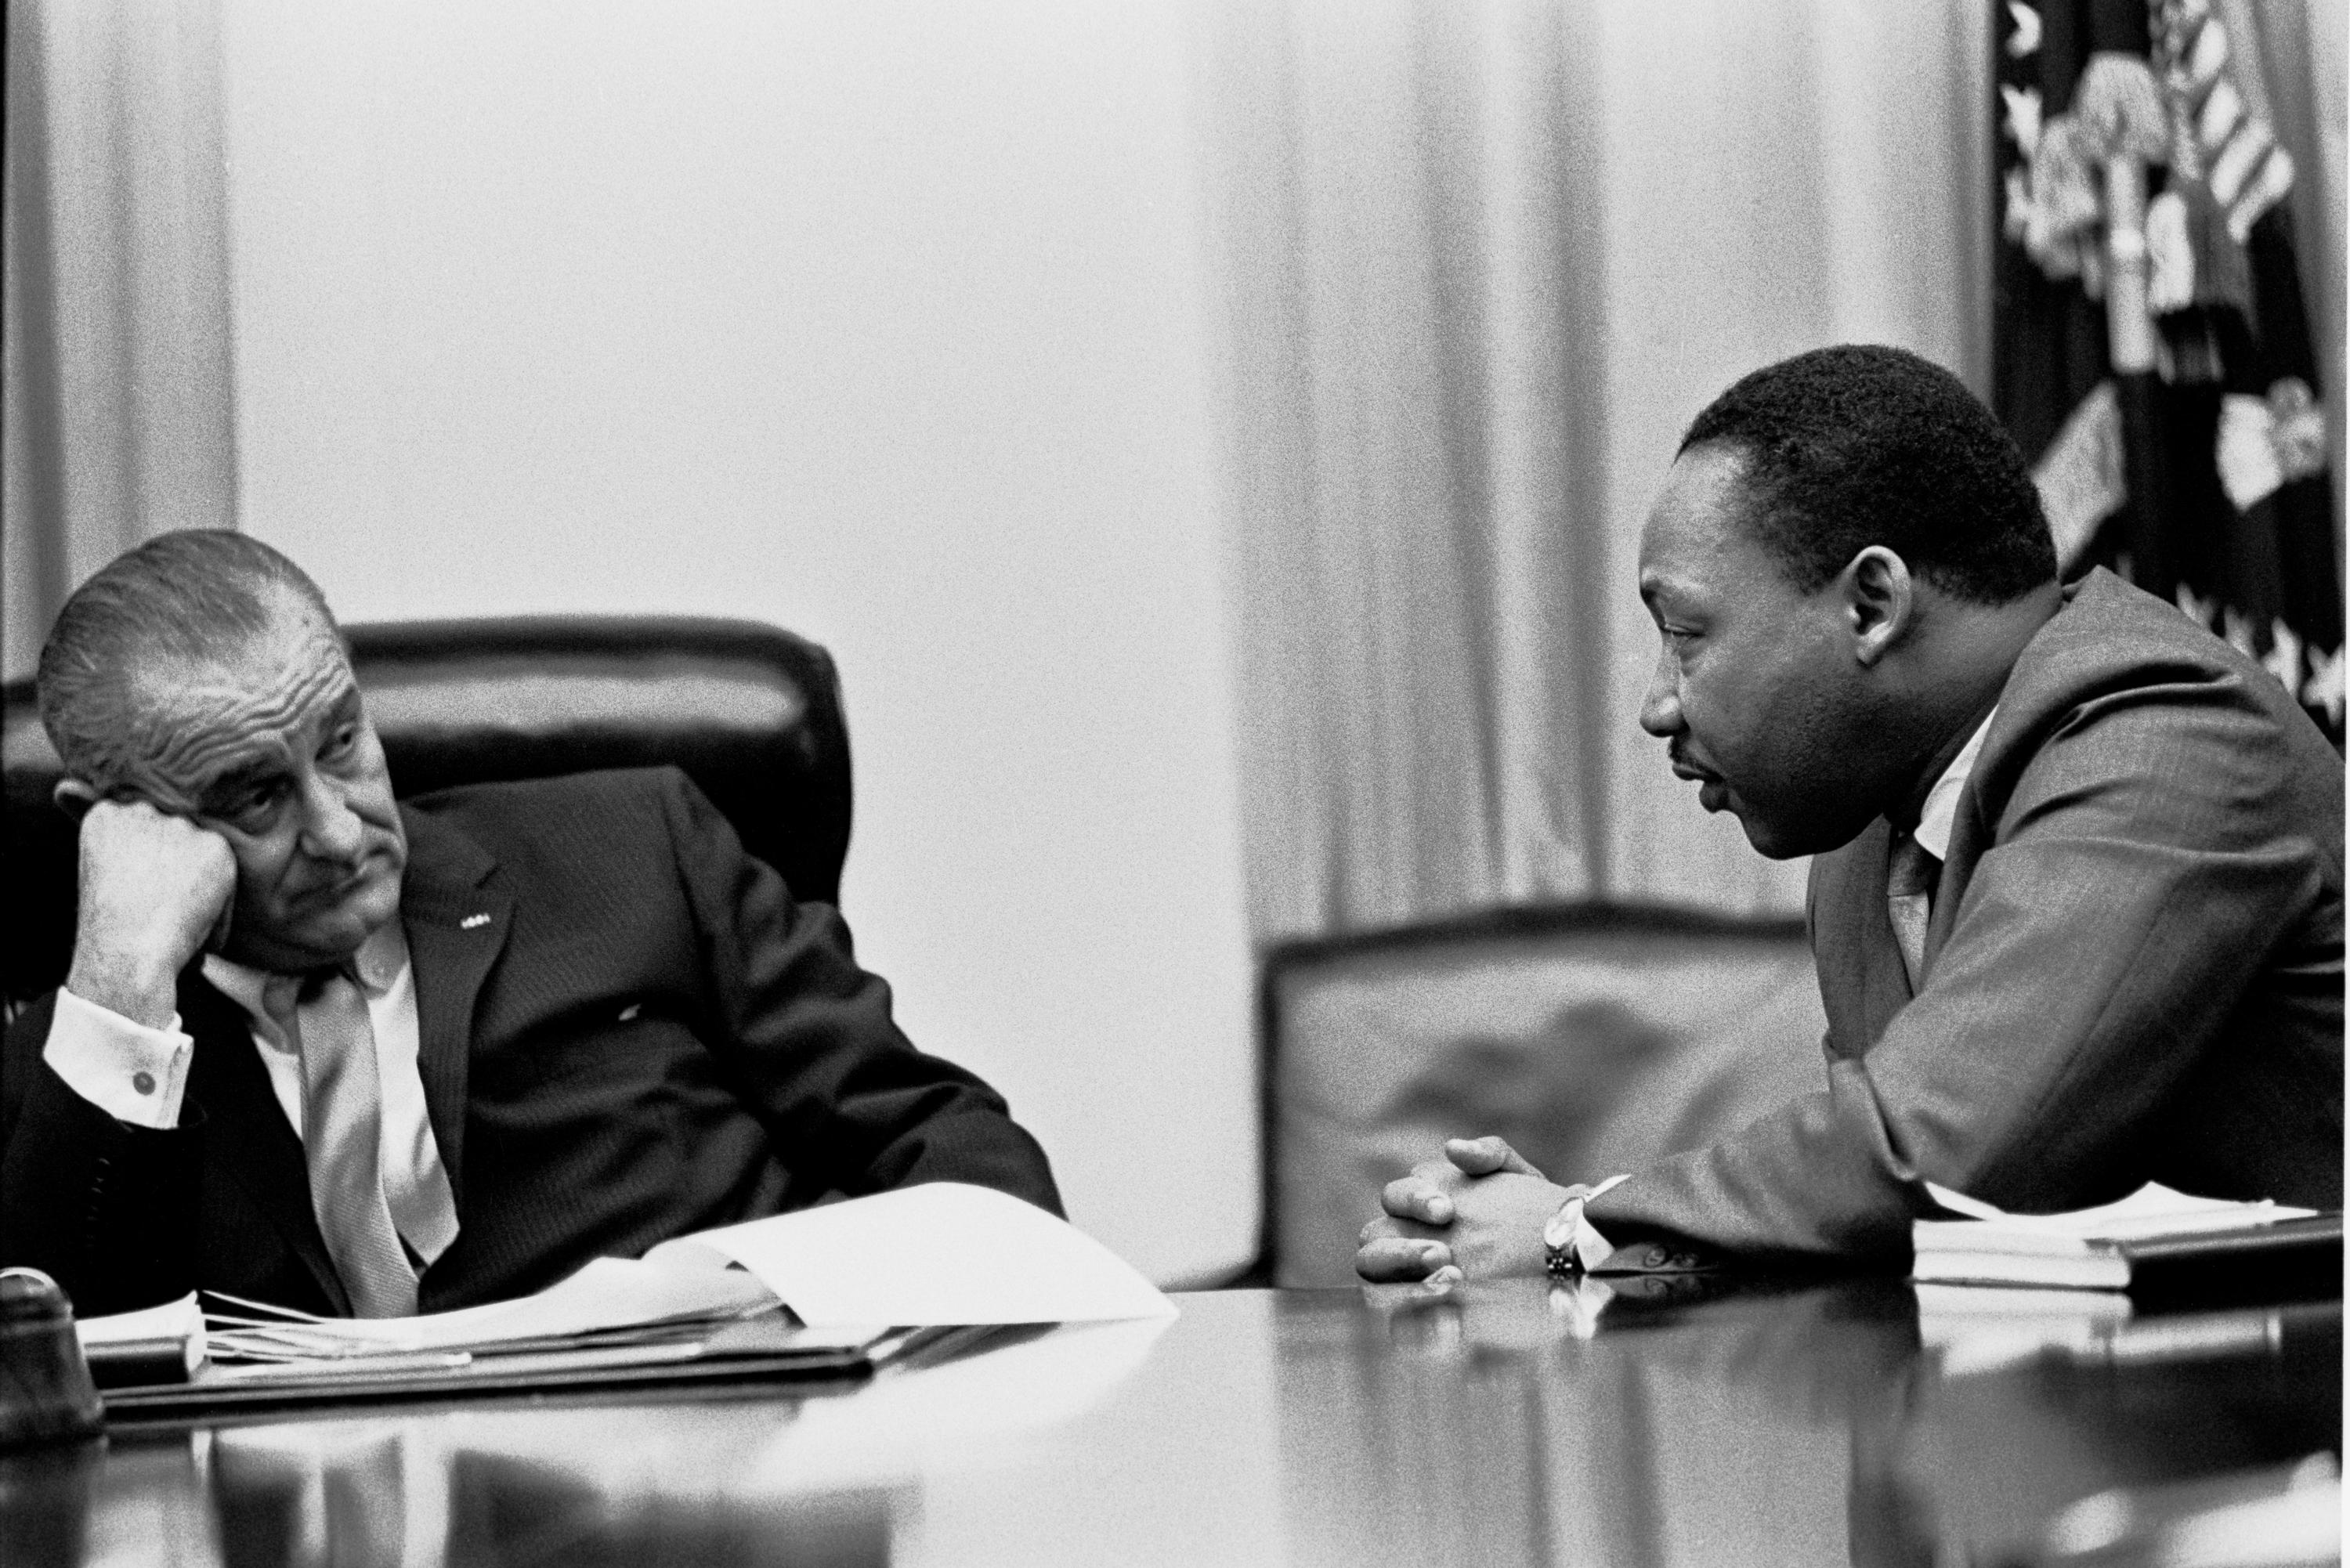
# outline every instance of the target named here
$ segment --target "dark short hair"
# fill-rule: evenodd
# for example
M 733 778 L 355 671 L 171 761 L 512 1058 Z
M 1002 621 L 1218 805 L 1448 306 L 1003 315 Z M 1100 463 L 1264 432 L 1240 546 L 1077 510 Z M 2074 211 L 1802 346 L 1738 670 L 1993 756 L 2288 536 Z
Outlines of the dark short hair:
M 314 607 L 328 628 L 334 619 L 317 584 L 285 555 L 255 538 L 228 530 L 192 529 L 162 534 L 116 558 L 81 585 L 64 605 L 41 651 L 36 678 L 40 716 L 68 773 L 104 790 L 119 783 L 126 747 L 134 745 L 140 730 L 137 684 L 142 671 L 220 662 L 273 626 L 287 592 Z
M 1980 603 L 2005 603 L 2056 578 L 2053 541 L 2022 453 L 1989 410 L 1950 372 L 1908 351 L 1883 346 L 1846 345 L 1806 352 L 1748 374 L 1716 399 L 1690 426 L 1679 451 L 1718 442 L 1742 452 L 1750 524 L 1799 590 L 1813 593 L 1834 579 L 1861 549 L 1881 544 L 1943 591 Z

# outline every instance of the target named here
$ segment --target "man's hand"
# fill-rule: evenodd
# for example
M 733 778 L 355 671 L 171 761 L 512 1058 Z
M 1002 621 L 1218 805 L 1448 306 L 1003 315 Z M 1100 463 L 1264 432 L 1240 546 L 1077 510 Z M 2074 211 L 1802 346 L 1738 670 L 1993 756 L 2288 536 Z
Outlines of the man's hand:
M 66 986 L 78 996 L 148 1027 L 165 1028 L 176 1011 L 175 977 L 208 940 L 223 933 L 236 886 L 236 862 L 226 842 L 215 833 L 142 802 L 101 800 L 90 805 L 79 831 L 78 915 L 73 960 Z
M 1424 1162 L 1409 1176 L 1389 1183 L 1381 1195 L 1385 1214 L 1364 1227 L 1355 1263 L 1359 1275 L 1372 1282 L 1421 1281 L 1450 1268 L 1457 1278 L 1542 1273 L 1544 1264 L 1541 1231 L 1567 1196 L 1499 1137 L 1447 1141 L 1444 1160 Z

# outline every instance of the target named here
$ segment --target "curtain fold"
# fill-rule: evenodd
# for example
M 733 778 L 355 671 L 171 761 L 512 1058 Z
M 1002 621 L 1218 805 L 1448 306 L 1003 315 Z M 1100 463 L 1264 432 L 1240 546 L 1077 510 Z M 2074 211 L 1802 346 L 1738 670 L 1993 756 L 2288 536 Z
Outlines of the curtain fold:
M 1228 500 L 1238 526 L 1246 846 L 1253 929 L 1260 939 L 1386 925 L 1487 905 L 1592 895 L 1781 912 L 1800 909 L 1804 867 L 1756 857 L 1730 818 L 1707 818 L 1634 721 L 1657 646 L 1634 584 L 1638 529 L 1685 423 L 1735 376 L 1789 352 L 1847 338 L 1902 343 L 1984 384 L 1986 6 L 1880 6 L 1856 0 L 1713 0 L 1650 8 L 1583 0 L 1215 0 L 1203 10 L 1199 88 L 1214 275 L 1222 287 Z
M 1244 713 L 1257 786 L 1248 827 L 1261 928 L 1301 930 L 1370 922 L 1597 880 L 1600 775 L 1555 770 L 1551 730 L 1581 722 L 1578 686 L 1557 690 L 1558 647 L 1542 636 L 1530 560 L 1577 571 L 1561 511 L 1574 461 L 1562 311 L 1566 136 L 1558 15 L 1534 7 L 1440 8 L 1309 3 L 1230 10 L 1215 78 L 1225 134 L 1215 141 L 1224 270 L 1235 308 L 1233 459 L 1243 556 Z
M 72 587 L 124 548 L 171 527 L 234 524 L 235 483 L 219 9 L 217 0 L 12 0 L 6 8 L 6 92 L 5 366 L 0 368 L 0 508 L 6 676 L 29 674 L 54 612 Z
M 2289 199 L 2317 366 L 2333 379 L 2326 391 L 2334 412 L 2326 421 L 2330 471 L 2336 478 L 2333 496 L 2337 562 L 2341 560 L 2345 510 L 2350 510 L 2350 488 L 2338 482 L 2345 471 L 2341 394 L 2345 371 L 2345 296 L 2350 268 L 2345 251 L 2345 144 L 2350 135 L 2350 116 L 2345 116 L 2345 76 L 2350 74 L 2350 10 L 2334 0 L 2232 0 L 2222 9 L 2234 35 L 2246 37 L 2256 60 L 2271 124 L 2299 168 Z

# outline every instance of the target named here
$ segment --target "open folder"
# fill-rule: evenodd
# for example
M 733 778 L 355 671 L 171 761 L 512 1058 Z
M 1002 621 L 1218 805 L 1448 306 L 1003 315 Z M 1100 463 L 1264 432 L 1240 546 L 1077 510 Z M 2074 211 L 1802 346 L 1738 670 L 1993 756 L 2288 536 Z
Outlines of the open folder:
M 1016 1198 L 964 1184 L 932 1183 L 726 1227 L 662 1243 L 641 1260 L 598 1259 L 546 1291 L 515 1300 L 404 1319 L 326 1319 L 216 1296 L 187 1377 L 105 1388 L 111 1345 L 153 1340 L 155 1313 L 81 1324 L 110 1418 L 180 1416 L 293 1405 L 718 1380 L 856 1377 L 975 1326 L 1172 1316 L 1173 1304 L 1122 1260 L 1066 1222 Z

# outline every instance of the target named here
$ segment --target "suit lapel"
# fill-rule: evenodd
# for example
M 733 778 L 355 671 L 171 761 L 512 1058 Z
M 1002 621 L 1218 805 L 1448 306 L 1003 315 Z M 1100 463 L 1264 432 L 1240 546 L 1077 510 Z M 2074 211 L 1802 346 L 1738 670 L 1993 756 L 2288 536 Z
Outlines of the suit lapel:
M 469 1063 L 474 1007 L 481 986 L 504 947 L 511 922 L 512 898 L 501 888 L 485 885 L 496 863 L 471 839 L 453 827 L 402 808 L 411 852 L 401 896 L 402 920 L 410 951 L 419 1018 L 420 1066 L 430 1119 L 460 1214 L 463 1205 L 463 1138 L 467 1116 Z
M 313 1210 L 302 1144 L 277 1101 L 243 1010 L 192 971 L 181 981 L 180 999 L 184 1025 L 195 1042 L 186 1094 L 204 1111 L 207 1157 L 237 1181 L 301 1262 L 338 1314 L 349 1315 L 352 1305 L 326 1249 Z

